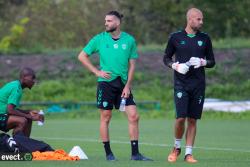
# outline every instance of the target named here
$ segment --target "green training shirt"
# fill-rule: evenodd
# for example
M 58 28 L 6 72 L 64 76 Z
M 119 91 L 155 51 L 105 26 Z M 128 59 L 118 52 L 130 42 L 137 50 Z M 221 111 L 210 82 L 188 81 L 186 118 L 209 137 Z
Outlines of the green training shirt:
M 21 84 L 19 80 L 15 80 L 17 81 L 13 81 L 6 84 L 0 89 L 0 114 L 6 114 L 7 112 L 7 106 L 8 104 L 12 104 L 18 107 L 22 96 L 22 89 Z
M 111 33 L 103 32 L 99 34 L 98 34 L 92 38 L 89 42 L 83 49 L 84 52 L 89 56 L 90 56 L 95 53 L 98 53 L 100 58 L 100 70 L 105 71 L 111 72 L 111 78 L 108 80 L 104 78 L 98 78 L 98 81 L 111 81 L 115 79 L 120 76 L 124 84 L 127 82 L 128 76 L 128 72 L 129 60 L 132 59 L 137 59 L 138 57 L 136 43 L 134 38 L 130 35 L 124 32 L 121 32 L 120 38 L 117 40 L 112 39 Z

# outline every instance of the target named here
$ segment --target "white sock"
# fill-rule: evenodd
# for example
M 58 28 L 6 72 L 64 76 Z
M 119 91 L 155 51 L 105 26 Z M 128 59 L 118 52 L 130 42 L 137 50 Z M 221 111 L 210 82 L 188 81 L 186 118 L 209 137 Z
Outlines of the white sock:
M 181 148 L 181 139 L 175 139 L 174 147 L 177 148 Z
M 188 154 L 192 155 L 192 146 L 186 146 L 185 155 L 189 155 Z

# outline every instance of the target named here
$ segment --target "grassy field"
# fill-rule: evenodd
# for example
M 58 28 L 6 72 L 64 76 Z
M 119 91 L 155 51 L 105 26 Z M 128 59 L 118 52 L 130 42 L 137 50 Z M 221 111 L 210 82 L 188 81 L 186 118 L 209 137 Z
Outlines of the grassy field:
M 118 161 L 114 162 L 106 162 L 103 147 L 99 138 L 99 123 L 98 119 L 78 119 L 74 120 L 70 119 L 58 120 L 48 120 L 42 128 L 34 124 L 32 135 L 33 138 L 39 139 L 44 141 L 51 145 L 55 149 L 63 149 L 68 152 L 74 145 L 79 145 L 89 157 L 89 160 L 83 160 L 76 162 L 39 161 L 27 162 L 1 162 L 1 166 L 11 165 L 12 167 L 31 166 L 86 166 L 90 167 L 109 166 L 123 167 L 132 166 L 138 166 L 142 167 L 151 166 L 159 167 L 168 166 L 182 166 L 187 165 L 183 160 L 183 153 L 177 163 L 171 164 L 166 161 L 166 157 L 172 147 L 173 141 L 173 120 L 161 119 L 142 119 L 140 123 L 140 151 L 144 154 L 154 159 L 154 162 L 134 162 L 129 160 L 130 156 L 130 145 L 128 140 L 127 125 L 126 119 L 116 118 L 111 122 L 111 145 Z M 200 161 L 196 164 L 192 165 L 193 166 L 233 167 L 238 166 L 249 166 L 250 162 L 250 137 L 249 128 L 250 124 L 249 120 L 201 120 L 198 125 L 198 132 L 194 152 L 194 156 Z

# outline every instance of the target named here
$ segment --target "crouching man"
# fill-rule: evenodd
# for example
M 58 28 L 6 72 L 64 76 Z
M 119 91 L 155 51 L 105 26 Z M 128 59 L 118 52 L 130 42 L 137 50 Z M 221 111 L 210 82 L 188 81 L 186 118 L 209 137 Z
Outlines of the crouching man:
M 13 129 L 13 135 L 14 135 L 19 132 L 23 133 L 25 136 L 29 137 L 31 132 L 32 122 L 33 121 L 44 121 L 44 116 L 38 114 L 38 111 L 34 110 L 22 110 L 18 108 L 19 106 L 20 101 L 22 97 L 23 89 L 27 88 L 31 89 L 35 83 L 36 78 L 35 73 L 31 68 L 25 68 L 20 71 L 20 76 L 19 80 L 12 81 L 4 85 L 0 90 L 0 130 L 6 132 L 12 129 Z

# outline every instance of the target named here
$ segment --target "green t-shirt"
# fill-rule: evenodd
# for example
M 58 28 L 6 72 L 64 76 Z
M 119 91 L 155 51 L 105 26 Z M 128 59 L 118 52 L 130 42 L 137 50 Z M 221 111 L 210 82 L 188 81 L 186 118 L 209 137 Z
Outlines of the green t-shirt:
M 6 114 L 7 112 L 7 106 L 8 104 L 12 104 L 18 107 L 22 96 L 22 89 L 21 84 L 19 80 L 15 80 L 17 81 L 13 81 L 6 84 L 0 89 L 0 114 Z
M 112 39 L 111 33 L 103 32 L 99 34 L 98 34 L 92 38 L 89 42 L 83 49 L 84 52 L 89 56 L 90 56 L 95 53 L 98 53 L 100 58 L 100 70 L 105 71 L 111 72 L 111 78 L 108 80 L 104 78 L 98 78 L 98 81 L 111 81 L 115 79 L 120 76 L 124 84 L 125 83 L 126 83 L 128 78 L 128 74 L 129 60 L 132 59 L 137 59 L 138 57 L 136 43 L 134 38 L 130 35 L 124 32 L 121 32 L 120 38 L 117 40 Z

